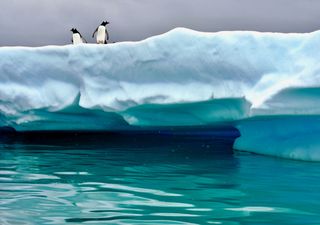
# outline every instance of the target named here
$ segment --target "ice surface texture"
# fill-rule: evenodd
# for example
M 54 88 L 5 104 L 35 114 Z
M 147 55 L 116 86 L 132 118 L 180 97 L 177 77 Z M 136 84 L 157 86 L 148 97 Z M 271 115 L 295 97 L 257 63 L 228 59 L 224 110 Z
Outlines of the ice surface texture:
M 320 79 L 320 32 L 301 34 L 262 33 L 245 31 L 231 32 L 205 33 L 181 28 L 177 28 L 167 33 L 138 42 L 127 42 L 104 45 L 86 44 L 88 45 L 49 46 L 36 48 L 22 47 L 0 47 L 0 125 L 13 127 L 18 130 L 70 130 L 86 129 L 99 130 L 130 129 L 131 125 L 146 126 L 156 126 L 205 125 L 228 121 L 241 121 L 236 123 L 242 135 L 236 142 L 235 147 L 242 150 L 261 151 L 267 148 L 262 145 L 255 145 L 248 131 L 255 126 L 250 117 L 280 115 L 319 115 Z M 256 131 L 260 136 L 254 136 L 257 140 L 271 139 L 278 142 L 280 137 L 272 126 L 262 126 L 271 132 Z M 314 129 L 306 122 L 303 129 Z M 292 126 L 293 130 L 302 128 L 298 126 Z M 257 128 L 263 123 L 257 121 Z M 277 120 L 277 124 L 281 125 L 281 120 Z M 294 119 L 290 123 L 296 124 Z

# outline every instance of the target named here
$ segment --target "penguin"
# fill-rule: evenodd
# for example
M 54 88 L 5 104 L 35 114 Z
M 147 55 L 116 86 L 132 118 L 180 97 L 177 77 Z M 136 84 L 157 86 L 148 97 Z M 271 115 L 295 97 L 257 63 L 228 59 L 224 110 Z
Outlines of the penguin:
M 69 30 L 73 32 L 72 41 L 72 43 L 75 45 L 80 44 L 87 43 L 87 42 L 82 36 L 79 31 L 76 30 L 78 29 L 72 28 L 73 29 Z
M 107 40 L 109 40 L 109 36 L 108 32 L 106 28 L 106 25 L 110 23 L 108 21 L 104 21 L 101 23 L 102 24 L 98 26 L 94 32 L 92 36 L 93 39 L 94 37 L 96 32 L 98 32 L 97 37 L 97 43 L 100 44 L 107 44 Z

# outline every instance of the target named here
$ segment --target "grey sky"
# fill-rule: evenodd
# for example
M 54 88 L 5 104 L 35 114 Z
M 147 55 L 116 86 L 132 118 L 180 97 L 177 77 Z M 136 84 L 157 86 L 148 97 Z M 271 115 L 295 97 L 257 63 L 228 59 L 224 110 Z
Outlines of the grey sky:
M 0 0 L 0 46 L 11 45 L 17 45 L 38 46 L 52 44 L 70 44 L 71 36 L 70 28 L 76 27 L 90 43 L 95 41 L 90 37 L 95 28 L 105 19 L 111 22 L 108 28 L 112 41 L 135 40 L 140 40 L 150 36 L 165 32 L 175 27 L 181 26 L 203 31 L 240 30 L 274 31 L 283 32 L 308 32 L 320 29 L 320 0 L 315 0 Z

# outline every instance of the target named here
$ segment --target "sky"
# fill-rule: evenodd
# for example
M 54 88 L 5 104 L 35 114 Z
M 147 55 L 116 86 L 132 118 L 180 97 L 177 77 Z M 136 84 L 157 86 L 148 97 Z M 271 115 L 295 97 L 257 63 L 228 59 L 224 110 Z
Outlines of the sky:
M 310 32 L 320 29 L 320 0 L 0 0 L 0 46 L 13 46 L 17 45 L 25 46 L 62 45 L 71 43 L 71 34 L 70 29 L 75 26 L 89 42 L 96 42 L 91 36 L 96 27 L 104 20 L 110 21 L 108 28 L 111 40 L 116 42 L 123 41 L 135 41 L 166 32 L 176 27 L 187 27 L 195 30 L 212 32 L 224 30 L 249 30 L 275 32 Z

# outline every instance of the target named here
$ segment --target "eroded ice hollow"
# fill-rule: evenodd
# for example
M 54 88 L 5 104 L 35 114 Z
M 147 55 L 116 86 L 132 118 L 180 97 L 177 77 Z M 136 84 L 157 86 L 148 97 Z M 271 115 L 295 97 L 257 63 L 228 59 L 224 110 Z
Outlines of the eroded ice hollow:
M 320 113 L 319 101 L 320 93 L 320 32 L 299 34 L 263 33 L 246 31 L 206 33 L 181 28 L 177 28 L 167 33 L 138 42 L 127 42 L 104 45 L 89 44 L 85 45 L 51 46 L 34 48 L 28 47 L 0 47 L 0 126 L 10 126 L 18 130 L 102 130 L 129 129 L 133 126 L 188 126 L 209 125 L 225 122 L 233 122 L 240 131 L 241 137 L 235 142 L 235 148 L 259 153 L 272 152 L 262 141 L 269 140 L 287 146 L 289 142 L 303 149 L 310 141 L 293 142 L 293 135 L 307 136 L 314 130 L 313 135 L 317 137 L 317 128 L 308 124 L 319 122 L 316 118 Z M 302 123 L 293 119 L 285 125 L 292 127 L 285 140 L 281 136 L 285 130 L 274 130 L 283 123 L 282 119 L 272 120 L 275 126 L 263 125 L 256 120 L 251 119 L 257 115 L 265 121 L 270 121 L 275 116 L 289 117 L 303 116 L 309 119 Z M 279 154 L 280 147 L 275 155 L 297 159 L 320 160 L 316 149 L 307 157 Z M 248 131 L 255 131 L 258 137 Z M 314 147 L 317 138 L 312 141 Z

